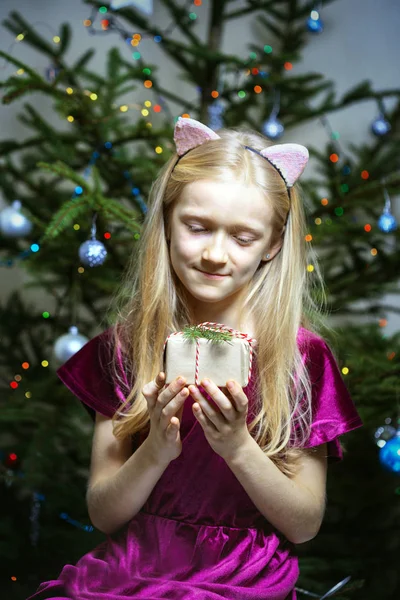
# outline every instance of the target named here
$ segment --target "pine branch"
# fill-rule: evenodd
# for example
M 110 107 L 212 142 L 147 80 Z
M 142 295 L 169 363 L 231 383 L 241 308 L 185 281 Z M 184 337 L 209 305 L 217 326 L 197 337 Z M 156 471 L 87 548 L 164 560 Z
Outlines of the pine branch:
M 223 342 L 227 342 L 231 340 L 233 336 L 232 332 L 226 331 L 220 331 L 213 329 L 208 329 L 198 325 L 193 326 L 187 326 L 183 328 L 184 339 L 190 341 L 194 341 L 199 338 L 204 338 L 214 343 L 219 344 Z
M 166 7 L 169 11 L 174 20 L 174 22 L 177 26 L 184 36 L 186 36 L 193 46 L 201 46 L 203 45 L 200 38 L 191 31 L 191 27 L 195 24 L 188 19 L 188 15 L 186 7 L 178 6 L 177 3 L 172 0 L 160 0 Z

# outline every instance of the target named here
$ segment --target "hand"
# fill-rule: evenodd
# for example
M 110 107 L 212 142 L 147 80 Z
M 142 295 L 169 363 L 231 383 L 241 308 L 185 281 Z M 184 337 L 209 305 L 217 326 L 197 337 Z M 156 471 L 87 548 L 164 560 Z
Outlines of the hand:
M 206 438 L 213 450 L 219 455 L 226 460 L 231 457 L 243 448 L 251 438 L 246 421 L 248 410 L 248 399 L 241 386 L 236 381 L 227 381 L 227 388 L 219 388 L 211 381 L 205 379 L 201 381 L 201 385 L 219 407 L 220 411 L 213 407 L 196 386 L 190 385 L 188 389 L 195 401 L 193 405 L 193 412 L 203 428 Z
M 185 379 L 181 377 L 177 378 L 165 388 L 165 373 L 159 373 L 154 381 L 148 383 L 143 387 L 142 392 L 147 401 L 150 418 L 150 430 L 146 442 L 157 462 L 163 462 L 167 461 L 167 464 L 179 456 L 182 450 L 182 444 L 180 436 L 180 422 L 183 410 L 184 403 L 189 394 L 188 389 L 185 385 Z

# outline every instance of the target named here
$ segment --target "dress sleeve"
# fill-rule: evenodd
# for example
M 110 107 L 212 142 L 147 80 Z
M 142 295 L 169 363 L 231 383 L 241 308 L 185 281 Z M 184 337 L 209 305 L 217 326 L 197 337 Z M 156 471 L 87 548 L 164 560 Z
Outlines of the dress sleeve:
M 89 341 L 57 370 L 57 376 L 82 403 L 89 413 L 94 421 L 96 411 L 107 417 L 111 418 L 124 399 L 120 386 L 114 382 L 111 374 L 112 350 L 112 327 Z
M 308 345 L 308 361 L 312 386 L 312 421 L 310 437 L 304 447 L 313 447 L 327 443 L 328 459 L 339 460 L 343 459 L 343 453 L 339 439 L 340 436 L 363 425 L 362 421 L 344 383 L 336 361 L 328 345 L 319 336 L 314 336 Z

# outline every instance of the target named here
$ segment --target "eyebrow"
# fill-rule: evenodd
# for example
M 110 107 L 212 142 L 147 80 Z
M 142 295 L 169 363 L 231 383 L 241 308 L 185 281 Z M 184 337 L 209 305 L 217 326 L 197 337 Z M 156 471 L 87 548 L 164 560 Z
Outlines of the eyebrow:
M 247 231 L 259 236 L 262 236 L 264 233 L 264 231 L 258 228 L 252 226 L 247 223 L 238 223 L 231 226 L 232 231 Z M 181 218 L 186 218 L 197 220 L 208 224 L 212 223 L 212 220 L 206 216 L 198 215 L 188 212 L 184 212 L 181 214 Z

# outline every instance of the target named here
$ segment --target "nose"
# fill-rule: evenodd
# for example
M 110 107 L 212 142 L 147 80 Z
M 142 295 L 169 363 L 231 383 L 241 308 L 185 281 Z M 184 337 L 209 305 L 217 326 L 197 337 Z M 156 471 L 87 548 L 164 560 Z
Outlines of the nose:
M 217 236 L 211 236 L 211 238 L 206 246 L 203 251 L 202 258 L 207 261 L 218 264 L 226 264 L 228 257 L 222 238 Z

